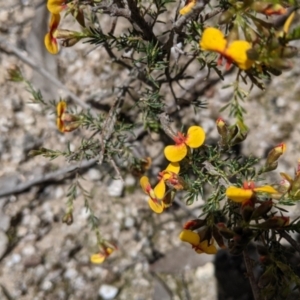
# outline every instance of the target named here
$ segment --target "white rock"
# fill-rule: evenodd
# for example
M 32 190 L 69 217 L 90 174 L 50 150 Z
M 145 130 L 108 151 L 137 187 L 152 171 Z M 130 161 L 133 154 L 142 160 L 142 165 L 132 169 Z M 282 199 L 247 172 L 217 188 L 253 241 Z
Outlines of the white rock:
M 98 293 L 100 297 L 101 297 L 105 300 L 114 299 L 118 293 L 118 288 L 111 285 L 103 284 L 99 289 Z
M 55 194 L 55 198 L 58 199 L 60 199 L 64 197 L 64 192 L 63 188 L 59 187 L 57 188 L 56 189 Z
M 24 256 L 30 256 L 34 254 L 35 254 L 36 250 L 34 246 L 30 245 L 28 245 L 24 247 L 23 246 L 22 253 Z
M 98 181 L 100 180 L 102 176 L 100 171 L 94 168 L 91 168 L 87 173 L 87 175 L 88 179 L 94 181 Z
M 108 187 L 108 192 L 109 196 L 116 197 L 121 197 L 124 189 L 124 184 L 122 180 L 120 179 L 115 179 L 117 180 L 112 180 L 112 181 Z
M 36 279 L 39 279 L 45 276 L 46 272 L 46 270 L 44 266 L 40 264 L 41 265 L 38 265 L 35 269 L 34 276 L 35 274 Z
M 72 268 L 69 269 L 68 268 L 64 274 L 64 278 L 69 279 L 75 279 L 78 274 L 77 270 Z
M 5 233 L 1 230 L 0 231 L 0 259 L 3 256 L 7 249 L 8 245 L 8 238 Z
M 11 255 L 9 260 L 6 262 L 6 266 L 9 267 L 14 266 L 12 265 L 18 264 L 21 260 L 21 256 L 19 254 L 15 253 Z
M 125 228 L 129 228 L 133 227 L 133 226 L 135 222 L 135 220 L 131 217 L 126 217 L 124 224 Z
M 134 177 L 131 175 L 127 175 L 125 178 L 125 186 L 127 187 L 131 187 L 136 185 L 136 181 L 135 177 Z
M 44 281 L 43 281 L 41 285 L 41 289 L 45 291 L 48 291 L 52 289 L 53 285 L 51 281 L 46 280 Z

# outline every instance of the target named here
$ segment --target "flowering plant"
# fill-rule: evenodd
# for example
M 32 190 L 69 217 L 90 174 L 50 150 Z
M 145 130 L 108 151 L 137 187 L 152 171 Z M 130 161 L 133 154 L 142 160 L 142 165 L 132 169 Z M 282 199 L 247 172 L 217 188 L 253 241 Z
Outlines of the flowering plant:
M 191 245 L 197 254 L 216 254 L 219 249 L 225 249 L 234 255 L 244 255 L 250 282 L 256 299 L 272 299 L 277 295 L 283 299 L 296 287 L 300 290 L 300 280 L 292 266 L 288 265 L 281 251 L 281 240 L 286 239 L 299 253 L 299 246 L 291 236 L 290 232 L 300 232 L 300 218 L 291 220 L 282 206 L 296 204 L 300 199 L 300 168 L 298 163 L 294 177 L 282 172 L 276 173 L 280 158 L 286 152 L 286 142 L 272 148 L 265 159 L 261 161 L 253 156 L 241 157 L 234 152 L 234 147 L 244 142 L 251 133 L 245 121 L 246 110 L 242 107 L 254 85 L 263 90 L 266 82 L 291 67 L 298 50 L 289 43 L 300 38 L 300 27 L 293 28 L 297 6 L 293 1 L 218 1 L 209 5 L 208 1 L 187 0 L 183 6 L 177 1 L 166 0 L 146 1 L 75 1 L 48 0 L 47 5 L 50 15 L 49 30 L 44 39 L 45 48 L 52 54 L 58 54 L 81 42 L 102 47 L 109 59 L 109 63 L 117 65 L 116 75 L 121 69 L 126 80 L 121 84 L 116 84 L 111 90 L 109 108 L 99 113 L 87 102 L 70 93 L 71 97 L 80 110 L 68 100 L 45 101 L 40 93 L 25 79 L 17 68 L 10 70 L 10 80 L 25 82 L 33 97 L 33 102 L 41 104 L 56 114 L 56 127 L 61 134 L 70 134 L 82 133 L 82 141 L 75 150 L 56 151 L 51 149 L 41 148 L 30 153 L 54 159 L 61 155 L 69 161 L 93 160 L 100 165 L 105 162 L 111 165 L 117 178 L 130 172 L 137 177 L 150 209 L 157 214 L 168 213 L 174 203 L 190 205 L 202 198 L 201 215 L 186 223 L 178 234 L 181 240 Z M 217 75 L 217 81 L 221 80 L 230 72 L 236 72 L 235 80 L 229 87 L 233 88 L 231 97 L 220 111 L 225 116 L 217 119 L 214 128 L 219 135 L 217 143 L 212 141 L 205 121 L 197 117 L 186 120 L 186 107 L 192 107 L 197 111 L 208 107 L 201 97 L 213 83 L 208 84 L 201 93 L 197 92 L 197 85 L 203 84 L 204 77 L 187 87 L 188 81 L 197 78 L 195 70 L 206 69 L 208 78 L 213 70 Z M 90 256 L 91 263 L 103 263 L 118 247 L 101 236 L 95 211 L 89 203 L 89 196 L 77 177 L 69 189 L 67 208 L 63 221 L 69 225 L 73 223 L 73 205 L 78 189 L 85 195 L 85 207 L 91 212 L 90 222 L 97 237 L 97 253 Z M 159 134 L 164 144 L 157 173 L 150 163 L 156 158 L 149 158 L 150 154 L 133 145 L 137 139 L 141 144 L 143 135 Z M 256 245 L 259 258 L 256 262 L 261 268 L 261 274 L 255 277 L 253 271 L 253 260 L 248 257 L 248 246 L 251 242 Z M 63 29 L 65 16 L 73 17 L 81 31 L 75 31 L 71 28 Z M 122 27 L 121 33 L 116 29 L 119 19 L 128 21 L 128 28 Z M 103 28 L 100 20 L 106 16 L 111 22 L 111 29 Z M 171 25 L 162 19 L 166 14 L 173 14 Z M 272 181 L 268 175 L 271 171 L 276 176 L 282 180 Z M 280 19 L 279 25 L 271 21 L 270 16 Z M 248 85 L 248 93 L 241 88 L 241 84 Z M 226 110 L 231 118 L 231 124 L 227 122 Z M 222 67 L 223 60 L 227 66 Z

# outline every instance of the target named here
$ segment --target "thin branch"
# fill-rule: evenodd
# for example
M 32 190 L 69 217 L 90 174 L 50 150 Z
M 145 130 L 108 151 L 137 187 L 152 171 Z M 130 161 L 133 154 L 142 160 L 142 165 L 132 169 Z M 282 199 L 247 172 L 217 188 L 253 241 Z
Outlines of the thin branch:
M 66 167 L 53 172 L 48 173 L 44 175 L 40 176 L 26 182 L 20 184 L 12 188 L 4 190 L 3 187 L 0 190 L 0 197 L 3 197 L 23 192 L 36 185 L 38 185 L 51 181 L 56 181 L 54 182 L 60 181 L 65 178 L 70 176 L 72 172 L 87 169 L 91 167 L 97 163 L 98 159 L 90 159 L 92 160 L 87 160 L 83 161 L 78 164 Z
M 255 300 L 261 300 L 260 295 L 259 289 L 256 283 L 256 281 L 254 277 L 252 265 L 252 262 L 246 250 L 244 250 L 243 253 L 244 260 L 247 272 L 247 273 L 251 287 L 254 299 Z
M 4 39 L 0 39 L 0 49 L 13 54 L 23 61 L 25 63 L 35 70 L 49 81 L 59 88 L 65 91 L 74 101 L 77 104 L 83 108 L 87 110 L 90 110 L 93 115 L 95 115 L 95 113 L 93 113 L 92 107 L 88 104 L 84 102 L 76 95 L 72 92 L 60 81 L 50 74 L 47 70 L 40 66 L 35 63 L 34 60 L 27 55 L 27 56 L 13 45 L 8 42 Z

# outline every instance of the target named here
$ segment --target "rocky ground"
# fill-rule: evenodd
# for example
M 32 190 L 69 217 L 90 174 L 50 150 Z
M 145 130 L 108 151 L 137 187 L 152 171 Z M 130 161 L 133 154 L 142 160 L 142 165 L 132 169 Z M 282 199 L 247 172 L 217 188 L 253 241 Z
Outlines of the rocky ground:
M 96 239 L 87 222 L 90 213 L 84 208 L 84 195 L 79 192 L 75 204 L 73 225 L 68 226 L 61 222 L 65 212 L 68 189 L 74 178 L 63 175 L 61 181 L 49 180 L 44 184 L 32 186 L 21 193 L 13 193 L 0 198 L 0 299 L 38 300 L 43 299 L 51 300 L 118 299 L 155 300 L 170 299 L 214 300 L 222 290 L 216 279 L 223 280 L 229 275 L 228 264 L 221 264 L 226 254 L 219 254 L 219 264 L 213 264 L 214 256 L 197 255 L 187 246 L 180 243 L 178 236 L 183 224 L 199 209 L 200 201 L 186 211 L 176 205 L 161 215 L 155 215 L 149 211 L 145 196 L 138 188 L 137 180 L 129 174 L 125 178 L 125 184 L 108 176 L 113 170 L 108 166 L 99 167 L 94 165 L 82 173 L 81 183 L 93 196 L 89 203 L 99 218 L 101 231 L 104 237 L 115 242 L 119 248 L 102 266 L 92 265 L 89 261 L 90 254 L 96 251 Z M 33 71 L 30 67 L 10 52 L 2 51 L 0 58 L 0 112 L 0 191 L 14 189 L 23 183 L 68 166 L 63 159 L 49 160 L 39 157 L 28 157 L 28 152 L 42 145 L 47 148 L 63 150 L 68 140 L 75 149 L 81 138 L 76 132 L 65 135 L 57 133 L 54 115 L 44 111 L 37 104 L 30 104 L 30 95 L 22 85 L 6 81 L 6 69 L 15 64 L 19 65 L 27 76 L 32 79 L 35 85 L 43 90 L 46 100 L 65 96 L 64 92 Z M 7 41 L 59 78 L 68 88 L 82 99 L 103 99 L 111 93 L 111 87 L 120 85 L 127 77 L 126 71 L 120 70 L 117 77 L 112 77 L 111 66 L 102 48 L 91 51 L 91 46 L 80 44 L 62 51 L 57 57 L 50 56 L 44 50 L 42 40 L 46 29 L 47 19 L 39 1 L 13 1 L 6 3 L 2 0 L 0 4 L 0 41 Z M 281 160 L 279 170 L 292 174 L 296 166 L 300 147 L 299 100 L 298 59 L 294 59 L 295 67 L 269 83 L 264 93 L 254 89 L 250 98 L 244 105 L 248 112 L 246 122 L 251 130 L 241 150 L 244 155 L 264 156 L 270 147 L 283 141 L 287 143 L 287 152 Z M 198 123 L 205 128 L 209 141 L 214 142 L 218 139 L 214 121 L 219 115 L 219 110 L 226 102 L 232 90 L 221 88 L 232 81 L 234 75 L 228 75 L 224 82 L 219 82 L 203 94 L 203 100 L 208 100 L 208 109 L 199 111 L 195 114 L 192 108 L 184 108 L 181 113 L 183 124 Z M 147 145 L 148 155 L 154 157 L 160 153 L 163 145 L 146 137 L 142 143 Z M 238 289 L 229 296 L 224 294 L 218 299 L 251 299 L 248 288 L 238 293 Z M 298 208 L 293 207 L 290 212 L 293 217 L 300 215 Z M 239 262 L 241 273 L 238 277 L 242 278 L 245 271 Z M 280 178 L 274 174 L 274 182 Z M 226 258 L 226 262 L 235 264 Z

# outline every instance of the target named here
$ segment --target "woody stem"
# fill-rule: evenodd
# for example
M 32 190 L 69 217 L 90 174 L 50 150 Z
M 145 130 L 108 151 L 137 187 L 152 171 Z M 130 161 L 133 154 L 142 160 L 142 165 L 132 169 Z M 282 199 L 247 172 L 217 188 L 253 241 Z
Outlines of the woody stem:
M 261 300 L 260 295 L 259 289 L 256 283 L 255 276 L 254 278 L 253 270 L 252 266 L 253 266 L 252 262 L 247 252 L 247 250 L 244 250 L 243 253 L 244 260 L 247 272 L 247 275 L 249 279 L 253 295 L 254 299 L 255 300 Z

